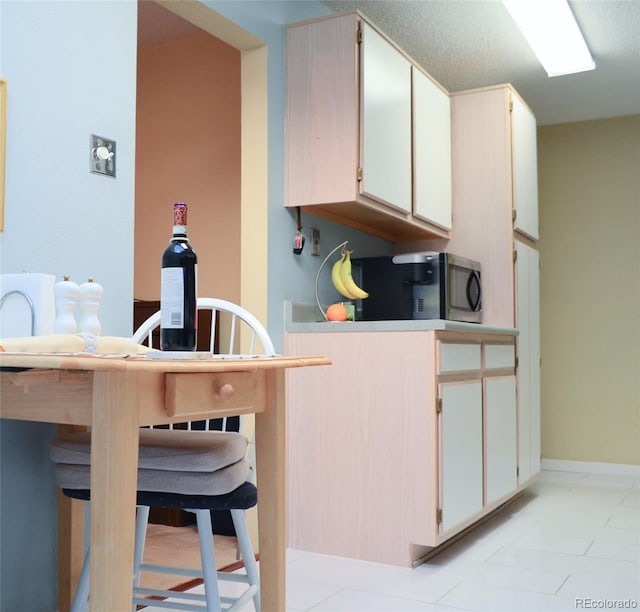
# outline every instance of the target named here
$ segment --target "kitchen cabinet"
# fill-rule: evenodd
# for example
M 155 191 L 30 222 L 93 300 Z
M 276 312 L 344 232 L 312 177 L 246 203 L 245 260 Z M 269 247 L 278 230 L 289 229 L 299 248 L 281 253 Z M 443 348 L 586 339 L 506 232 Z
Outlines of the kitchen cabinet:
M 412 71 L 416 64 L 358 12 L 325 17 L 290 25 L 287 29 L 286 190 L 286 207 L 301 207 L 307 212 L 378 235 L 391 241 L 446 237 L 449 220 L 446 209 L 447 183 L 446 150 L 438 157 L 436 150 L 444 138 L 445 146 L 451 141 L 446 129 L 448 94 L 423 72 L 413 74 L 419 82 L 417 91 L 412 90 Z M 412 100 L 421 103 L 412 116 Z M 419 132 L 419 139 L 414 133 L 414 121 Z M 438 165 L 433 168 L 429 166 L 431 160 Z M 414 178 L 417 191 L 413 192 Z
M 452 164 L 455 222 L 446 249 L 452 252 L 481 262 L 483 291 L 483 324 L 509 327 L 515 325 L 515 286 L 514 261 L 515 240 L 518 235 L 535 245 L 534 240 L 517 229 L 514 219 L 537 218 L 537 177 L 533 166 L 527 172 L 516 169 L 535 158 L 535 127 L 528 137 L 515 138 L 515 128 L 525 122 L 531 130 L 536 120 L 510 84 L 480 89 L 451 94 L 452 140 Z M 515 211 L 517 193 L 529 192 L 528 198 L 517 196 L 520 203 L 520 212 Z M 528 116 L 527 120 L 512 120 L 512 112 Z M 528 153 L 515 152 L 514 141 L 518 150 L 529 147 Z M 525 201 L 529 202 L 526 215 L 523 211 Z
M 452 138 L 452 164 L 455 222 L 447 248 L 451 252 L 480 261 L 482 267 L 483 305 L 483 324 L 517 328 L 519 332 L 517 343 L 518 366 L 516 375 L 519 431 L 518 456 L 520 485 L 529 481 L 540 471 L 540 377 L 539 276 L 537 247 L 538 225 L 536 149 L 536 119 L 511 85 L 490 87 L 451 94 Z
M 429 540 L 431 544 L 438 545 L 485 514 L 487 510 L 503 502 L 517 490 L 517 448 L 518 440 L 515 369 L 515 347 L 512 339 L 499 342 L 489 336 L 480 336 L 467 343 L 464 335 L 449 335 L 439 334 L 436 346 L 438 381 L 438 454 L 440 458 L 439 483 L 440 501 L 437 512 L 437 528 Z
M 539 239 L 538 216 L 537 151 L 537 128 L 535 118 L 529 109 L 517 95 L 511 95 L 511 132 L 513 167 L 513 190 L 514 226 L 515 230 L 534 240 Z
M 540 315 L 539 258 L 538 250 L 521 241 L 516 241 L 516 324 L 519 330 L 517 341 L 518 365 L 517 369 L 519 402 L 519 463 L 520 467 L 519 480 L 523 483 L 540 472 L 540 422 L 541 418 L 540 395 Z
M 483 505 L 483 446 L 482 423 L 482 383 L 477 381 L 458 383 L 447 383 L 440 386 L 439 397 L 440 430 L 439 439 L 442 463 L 439 475 L 441 491 L 441 501 L 438 513 L 442 531 L 447 532 L 481 512 Z
M 362 149 L 361 194 L 408 213 L 412 211 L 411 176 L 411 65 L 402 54 L 371 26 L 364 22 L 361 24 L 362 40 L 361 44 L 362 60 Z
M 419 69 L 414 65 L 412 69 L 413 118 L 414 207 L 413 212 L 414 216 L 449 230 L 452 226 L 451 135 L 451 108 L 449 95 Z
M 410 567 L 434 549 L 477 521 L 517 492 L 516 469 L 515 355 L 513 334 L 472 332 L 395 330 L 389 321 L 390 331 L 348 331 L 366 328 L 365 322 L 339 324 L 317 323 L 314 331 L 285 333 L 285 353 L 322 354 L 332 360 L 332 366 L 313 372 L 300 371 L 287 377 L 287 414 L 289 546 L 293 548 Z
M 484 382 L 485 404 L 485 428 L 486 444 L 485 467 L 486 503 L 492 505 L 512 493 L 518 487 L 518 466 L 519 462 L 518 451 L 517 407 L 516 398 L 516 377 L 512 376 L 487 378 Z

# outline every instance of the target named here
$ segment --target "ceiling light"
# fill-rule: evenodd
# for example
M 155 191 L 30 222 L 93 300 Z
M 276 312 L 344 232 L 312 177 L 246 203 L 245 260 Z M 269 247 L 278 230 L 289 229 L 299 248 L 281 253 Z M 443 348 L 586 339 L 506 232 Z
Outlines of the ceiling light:
M 595 68 L 595 64 L 572 12 L 566 0 L 503 0 L 503 3 L 532 48 L 538 59 L 550 77 L 591 70 Z

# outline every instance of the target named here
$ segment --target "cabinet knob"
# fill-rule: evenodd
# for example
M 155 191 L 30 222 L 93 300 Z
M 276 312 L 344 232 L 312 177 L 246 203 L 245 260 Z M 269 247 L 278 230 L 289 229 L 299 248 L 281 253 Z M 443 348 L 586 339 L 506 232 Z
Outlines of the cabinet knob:
M 217 390 L 215 396 L 219 398 L 224 402 L 228 402 L 233 398 L 235 394 L 235 390 L 232 384 L 228 383 L 223 383 Z

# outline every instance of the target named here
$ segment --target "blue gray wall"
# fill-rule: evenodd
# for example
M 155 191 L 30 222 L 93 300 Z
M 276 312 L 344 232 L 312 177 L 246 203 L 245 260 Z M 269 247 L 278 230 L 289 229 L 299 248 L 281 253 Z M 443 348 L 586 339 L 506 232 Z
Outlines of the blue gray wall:
M 41 272 L 82 280 L 93 275 L 106 288 L 100 315 L 105 335 L 129 335 L 132 326 L 136 39 L 137 7 L 135 0 L 94 0 L 72 1 L 2 0 L 0 4 L 0 77 L 9 80 L 5 230 L 0 236 L 0 273 Z M 330 249 L 347 238 L 358 255 L 390 252 L 390 243 L 307 216 L 303 222 L 321 229 L 322 257 L 311 257 L 309 243 L 299 258 L 291 252 L 296 223 L 293 213 L 284 207 L 285 24 L 326 13 L 328 9 L 314 0 L 281 1 L 206 2 L 207 5 L 267 42 L 269 110 L 269 198 L 268 327 L 278 350 L 282 350 L 283 300 L 313 302 L 316 270 Z M 46 452 L 56 426 L 2 421 L 0 425 L 0 608 L 3 612 L 56 610 L 56 490 Z M 113 180 L 88 173 L 89 134 L 102 135 L 117 140 L 117 178 Z M 323 300 L 331 300 L 325 274 Z

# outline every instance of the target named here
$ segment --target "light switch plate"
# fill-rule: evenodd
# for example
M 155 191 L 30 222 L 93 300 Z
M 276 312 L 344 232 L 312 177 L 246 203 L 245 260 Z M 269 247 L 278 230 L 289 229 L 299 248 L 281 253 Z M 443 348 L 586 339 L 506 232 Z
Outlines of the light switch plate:
M 316 256 L 320 255 L 320 233 L 319 229 L 315 228 L 311 228 L 312 253 L 311 254 Z
M 90 135 L 90 173 L 99 174 L 115 178 L 116 174 L 116 142 L 112 140 L 95 135 Z

